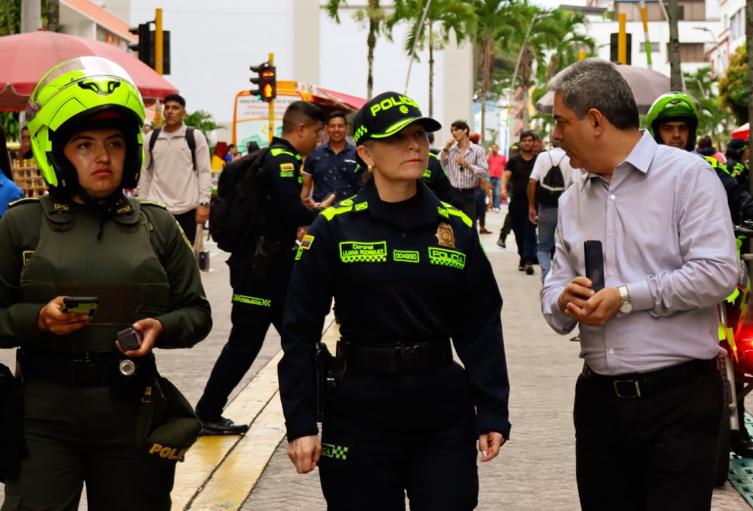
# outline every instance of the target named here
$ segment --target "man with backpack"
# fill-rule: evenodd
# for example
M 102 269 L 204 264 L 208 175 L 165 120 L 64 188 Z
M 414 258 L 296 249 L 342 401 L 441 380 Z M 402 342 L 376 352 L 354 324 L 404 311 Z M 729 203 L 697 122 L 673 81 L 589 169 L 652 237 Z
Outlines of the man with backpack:
M 569 158 L 566 153 L 554 143 L 555 147 L 538 155 L 529 179 L 527 191 L 529 208 L 528 213 L 530 222 L 538 226 L 537 241 L 537 257 L 542 272 L 541 276 L 542 284 L 550 268 L 554 247 L 554 238 L 557 225 L 558 205 L 558 200 L 563 191 L 570 185 L 574 169 L 571 167 Z
M 247 155 L 227 165 L 220 176 L 217 200 L 213 206 L 210 222 L 210 232 L 220 248 L 232 254 L 228 260 L 232 290 L 231 333 L 216 363 L 195 410 L 203 425 L 202 435 L 241 434 L 249 428 L 246 424 L 237 424 L 221 415 L 228 396 L 249 369 L 260 350 L 270 323 L 280 332 L 286 291 L 294 260 L 297 228 L 311 223 L 320 210 L 307 207 L 300 196 L 303 182 L 301 171 L 302 160 L 316 147 L 326 118 L 323 112 L 311 103 L 296 101 L 289 105 L 283 117 L 282 138 L 274 137 L 269 147 Z M 301 247 L 314 242 L 312 237 L 304 236 Z M 333 198 L 314 206 L 328 207 Z
M 197 224 L 202 224 L 208 219 L 211 193 L 212 188 L 210 158 L 207 142 L 201 131 L 186 126 L 182 121 L 186 114 L 184 98 L 177 94 L 171 94 L 165 97 L 164 106 L 165 125 L 150 132 L 144 139 L 145 163 L 137 188 L 139 197 L 165 204 L 169 212 L 173 214 L 190 242 L 194 242 Z

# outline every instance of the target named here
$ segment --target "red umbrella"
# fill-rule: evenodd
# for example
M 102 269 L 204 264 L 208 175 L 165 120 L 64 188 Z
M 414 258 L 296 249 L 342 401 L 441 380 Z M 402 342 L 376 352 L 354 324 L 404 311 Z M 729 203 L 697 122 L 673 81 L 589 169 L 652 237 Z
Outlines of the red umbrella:
M 149 67 L 135 57 L 112 45 L 97 41 L 69 35 L 45 31 L 37 31 L 0 37 L 0 110 L 24 111 L 28 99 L 37 83 L 48 70 L 62 61 L 83 56 L 97 56 L 106 58 L 122 66 L 132 78 L 139 89 L 145 101 L 159 99 L 178 91 L 170 83 Z
M 745 124 L 736 129 L 731 132 L 732 137 L 742 139 L 747 141 L 749 134 L 750 126 L 749 128 L 749 123 L 745 123 Z

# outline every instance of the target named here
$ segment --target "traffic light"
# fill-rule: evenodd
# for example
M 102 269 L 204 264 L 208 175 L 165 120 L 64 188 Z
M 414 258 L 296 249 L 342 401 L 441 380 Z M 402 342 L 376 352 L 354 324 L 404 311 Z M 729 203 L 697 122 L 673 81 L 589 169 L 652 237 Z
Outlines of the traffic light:
M 129 28 L 129 32 L 138 36 L 138 43 L 129 44 L 129 49 L 138 52 L 139 61 L 140 60 L 150 67 L 154 68 L 154 60 L 153 35 L 150 29 L 150 22 L 138 24 L 138 27 L 133 27 Z
M 263 101 L 270 102 L 274 100 L 277 96 L 276 85 L 276 67 L 268 62 L 264 62 L 258 66 L 250 66 L 250 70 L 258 76 L 251 76 L 250 81 L 258 87 L 257 89 L 251 89 L 250 94 L 257 96 Z
M 610 61 L 614 63 L 618 63 L 618 43 L 619 33 L 610 33 Z M 632 47 L 632 33 L 626 33 L 627 49 L 626 57 L 627 59 L 626 65 L 631 65 Z
M 150 28 L 152 21 L 140 24 L 136 27 L 129 28 L 129 32 L 138 35 L 138 43 L 129 44 L 129 49 L 138 52 L 139 59 L 152 69 L 156 69 L 155 52 L 155 31 Z M 163 31 L 163 60 L 163 74 L 170 74 L 170 31 Z

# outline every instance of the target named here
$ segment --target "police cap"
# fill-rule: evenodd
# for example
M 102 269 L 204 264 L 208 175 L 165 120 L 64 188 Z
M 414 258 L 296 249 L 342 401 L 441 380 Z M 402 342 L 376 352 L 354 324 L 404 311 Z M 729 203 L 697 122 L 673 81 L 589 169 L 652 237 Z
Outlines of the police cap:
M 434 119 L 422 116 L 418 104 L 408 96 L 394 92 L 385 92 L 369 100 L 358 112 L 353 122 L 354 136 L 354 141 L 357 146 L 368 140 L 376 140 L 385 139 L 393 136 L 409 125 L 416 123 L 420 123 L 428 133 L 441 130 L 441 124 Z

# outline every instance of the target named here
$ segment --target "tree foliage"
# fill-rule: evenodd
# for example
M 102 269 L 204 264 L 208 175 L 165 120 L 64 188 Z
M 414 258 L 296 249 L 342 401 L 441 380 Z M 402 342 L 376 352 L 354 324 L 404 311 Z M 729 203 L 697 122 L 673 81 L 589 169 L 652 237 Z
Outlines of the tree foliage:
M 202 110 L 198 110 L 184 116 L 183 122 L 188 126 L 201 130 L 206 137 L 209 132 L 222 127 L 221 125 L 217 123 L 209 112 Z
M 751 85 L 748 75 L 746 44 L 742 44 L 731 57 L 727 70 L 723 76 L 719 79 L 719 96 L 722 105 L 729 107 L 735 115 L 738 124 L 742 124 L 748 121 L 748 99 L 751 93 Z
M 685 73 L 685 83 L 687 91 L 697 100 L 698 112 L 698 133 L 703 134 L 709 134 L 717 147 L 722 147 L 722 136 L 726 133 L 731 117 L 731 112 L 722 106 L 720 97 L 716 93 L 717 84 L 719 80 L 711 75 L 710 67 L 702 67 L 691 73 Z

